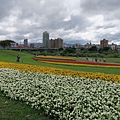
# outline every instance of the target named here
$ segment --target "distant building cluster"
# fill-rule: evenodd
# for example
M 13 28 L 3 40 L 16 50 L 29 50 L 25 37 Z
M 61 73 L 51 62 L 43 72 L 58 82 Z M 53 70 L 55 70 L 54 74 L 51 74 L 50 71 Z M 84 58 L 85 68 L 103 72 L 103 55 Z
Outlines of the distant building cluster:
M 24 41 L 22 45 L 21 43 L 19 44 L 17 43 L 13 45 L 12 43 L 11 47 L 22 48 L 37 48 L 52 49 L 56 49 L 69 47 L 73 47 L 73 46 L 78 50 L 80 50 L 82 48 L 89 49 L 94 46 L 96 46 L 98 50 L 99 49 L 103 49 L 107 47 L 111 48 L 112 50 L 116 50 L 120 51 L 120 45 L 114 44 L 115 43 L 109 44 L 108 43 L 109 41 L 105 39 L 101 40 L 100 39 L 100 44 L 92 44 L 90 40 L 90 42 L 83 45 L 79 44 L 81 43 L 71 44 L 69 45 L 64 43 L 62 38 L 50 39 L 49 37 L 49 33 L 47 31 L 43 32 L 43 34 L 42 39 L 43 37 L 42 42 L 43 43 L 30 43 L 29 45 L 28 39 L 24 39 Z
M 85 48 L 88 49 L 94 46 L 95 46 L 99 49 L 103 49 L 107 47 L 111 48 L 111 50 L 116 50 L 120 51 L 120 45 L 114 44 L 115 43 L 109 44 L 108 43 L 109 41 L 105 39 L 101 40 L 100 39 L 100 44 L 92 44 L 91 42 L 84 45 L 81 45 L 78 43 L 73 46 L 77 49 Z
M 46 48 L 63 48 L 63 39 L 59 38 L 55 39 L 49 39 L 49 34 L 46 30 L 43 34 L 43 47 Z
M 29 47 L 28 43 L 28 39 L 24 39 L 24 43 L 23 44 L 19 43 L 21 44 L 16 43 L 16 47 L 19 48 L 27 47 L 25 48 Z
M 40 43 L 30 43 L 29 45 L 28 40 L 29 39 L 24 39 L 24 40 L 23 44 L 19 43 L 21 44 L 16 43 L 18 44 L 14 45 L 14 47 L 21 48 L 19 47 L 24 48 L 30 48 L 28 47 L 33 48 L 37 47 L 38 48 L 39 47 L 48 49 L 53 48 L 51 49 L 57 48 L 55 49 L 63 48 L 63 39 L 62 38 L 50 39 L 49 38 L 49 34 L 46 30 L 44 33 L 43 31 L 43 43 L 42 44 Z

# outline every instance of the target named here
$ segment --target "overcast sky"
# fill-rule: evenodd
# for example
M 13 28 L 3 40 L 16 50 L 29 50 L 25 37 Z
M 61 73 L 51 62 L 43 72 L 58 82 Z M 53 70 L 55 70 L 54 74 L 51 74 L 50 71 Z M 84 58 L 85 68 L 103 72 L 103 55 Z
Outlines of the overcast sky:
M 16 41 L 14 42 L 23 43 L 23 40 L 27 38 L 28 39 L 30 43 L 39 42 L 43 43 L 42 42 L 42 35 L 44 31 L 48 31 L 49 33 L 50 38 L 62 38 L 64 41 L 64 43 L 76 43 L 85 44 L 91 41 L 94 44 L 99 44 L 101 40 L 105 38 L 105 39 L 109 40 L 109 44 L 114 43 L 120 45 L 120 0 L 0 0 L 0 40 L 10 39 Z

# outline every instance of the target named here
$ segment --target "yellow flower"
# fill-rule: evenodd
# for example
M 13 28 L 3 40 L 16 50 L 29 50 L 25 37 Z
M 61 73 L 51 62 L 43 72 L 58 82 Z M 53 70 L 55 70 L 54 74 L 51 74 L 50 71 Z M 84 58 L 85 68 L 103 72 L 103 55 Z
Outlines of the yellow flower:
M 63 75 L 64 76 L 80 77 L 93 79 L 97 79 L 109 81 L 120 82 L 120 75 L 110 74 L 101 73 L 97 72 L 96 73 L 90 72 L 77 71 L 73 70 L 65 69 L 56 68 L 44 66 L 40 66 L 25 64 L 21 64 L 6 62 L 0 62 L 0 68 L 11 68 L 20 70 L 28 72 L 35 72 L 47 74 Z

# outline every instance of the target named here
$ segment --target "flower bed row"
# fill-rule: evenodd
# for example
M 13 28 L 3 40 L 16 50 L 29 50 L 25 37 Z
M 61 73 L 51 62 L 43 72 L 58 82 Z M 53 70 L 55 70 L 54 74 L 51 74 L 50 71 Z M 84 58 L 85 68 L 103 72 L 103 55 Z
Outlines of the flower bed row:
M 33 59 L 38 61 L 51 63 L 59 64 L 63 64 L 76 65 L 92 65 L 97 66 L 95 65 L 99 66 L 103 66 L 116 67 L 120 67 L 120 64 L 107 63 L 95 62 L 84 62 L 70 61 L 61 60 L 51 59 L 37 59 L 35 58 Z
M 49 67 L 43 66 L 39 66 L 24 64 L 11 63 L 7 62 L 0 62 L 0 68 L 11 68 L 20 70 L 30 72 L 37 72 L 46 74 L 50 74 L 61 75 L 66 76 L 79 77 L 77 78 L 81 77 L 95 79 L 105 80 L 109 81 L 120 82 L 120 75 L 110 74 L 101 73 L 95 72 L 97 73 L 89 72 L 77 71 L 66 69 L 62 69 Z
M 45 74 L 29 72 L 23 72 L 19 70 L 15 70 L 6 68 L 0 68 L 0 90 L 6 94 L 6 96 L 10 97 L 11 99 L 20 100 L 25 102 L 30 105 L 34 108 L 39 109 L 43 109 L 45 112 L 45 114 L 49 115 L 59 120 L 88 120 L 86 119 L 93 120 L 99 119 L 102 120 L 114 120 L 114 119 L 118 120 L 120 116 L 120 87 L 120 83 L 103 81 L 104 80 L 94 80 L 82 78 L 76 78 L 65 76 L 60 76 L 49 74 Z
M 54 58 L 54 60 L 67 61 L 75 61 L 76 59 L 71 57 L 67 57 L 57 56 L 36 56 L 35 55 L 34 60 L 47 60 L 45 59 L 49 60 L 53 60 Z

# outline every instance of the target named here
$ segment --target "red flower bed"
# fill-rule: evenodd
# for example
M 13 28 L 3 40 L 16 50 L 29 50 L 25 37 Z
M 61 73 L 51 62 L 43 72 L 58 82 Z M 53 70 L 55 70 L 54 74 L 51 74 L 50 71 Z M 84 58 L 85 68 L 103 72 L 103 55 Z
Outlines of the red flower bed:
M 108 66 L 120 66 L 120 64 L 111 63 L 107 63 L 93 62 L 83 62 L 69 61 L 62 61 L 51 59 L 53 60 L 40 60 L 38 61 L 48 62 L 52 62 L 63 63 L 76 64 L 84 64 L 91 65 L 95 65 Z

